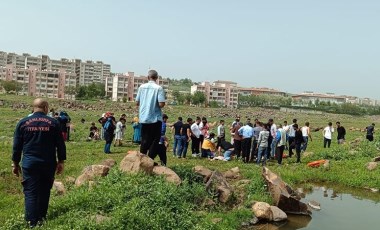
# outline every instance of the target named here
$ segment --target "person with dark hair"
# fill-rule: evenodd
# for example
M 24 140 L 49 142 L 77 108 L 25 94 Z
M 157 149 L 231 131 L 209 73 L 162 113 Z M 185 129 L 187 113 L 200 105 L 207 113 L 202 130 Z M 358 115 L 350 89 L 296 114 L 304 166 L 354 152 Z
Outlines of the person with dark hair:
M 172 125 L 172 132 L 174 129 L 174 134 L 173 141 L 174 139 L 173 146 L 173 156 L 176 156 L 178 150 L 177 148 L 179 144 L 181 141 L 181 136 L 180 131 L 183 125 L 183 121 L 182 117 L 178 117 L 178 118 L 177 122 Z
M 366 133 L 367 131 L 366 138 L 367 140 L 371 142 L 374 140 L 375 124 L 376 123 L 371 123 L 373 124 L 367 127 L 366 128 Z
M 193 122 L 192 118 L 188 118 L 187 121 L 187 123 L 183 124 L 183 125 L 180 130 L 181 140 L 178 147 L 177 157 L 180 158 L 186 158 L 187 151 L 189 142 L 191 139 L 191 126 Z
M 123 126 L 125 126 L 125 123 L 126 121 L 122 116 L 116 124 L 115 135 L 115 140 L 114 147 L 118 146 L 122 146 L 123 134 Z
M 96 127 L 94 122 L 92 122 L 91 125 L 90 129 L 90 133 L 88 137 L 88 141 L 94 140 L 98 140 L 99 138 L 99 131 L 97 127 Z
M 244 163 L 248 163 L 250 159 L 249 160 L 250 154 L 251 146 L 253 134 L 253 129 L 250 123 L 247 123 L 246 125 L 242 127 L 238 130 L 240 136 L 241 134 L 242 138 L 242 155 L 243 161 Z
M 38 97 L 33 103 L 34 113 L 30 116 L 19 121 L 16 127 L 14 136 L 12 162 L 13 174 L 18 177 L 21 172 L 21 168 L 19 164 L 22 157 L 22 184 L 25 197 L 25 219 L 28 223 L 29 227 L 33 228 L 45 221 L 49 204 L 50 193 L 54 180 L 54 174 L 61 174 L 64 169 L 64 162 L 66 159 L 66 148 L 61 131 L 60 123 L 55 119 L 47 116 L 49 106 L 47 101 Z
M 267 155 L 267 150 L 266 150 L 268 146 L 268 139 L 270 134 L 268 130 L 268 126 L 269 125 L 260 123 L 261 127 L 262 125 L 262 130 L 260 131 L 258 139 L 256 148 L 258 153 L 257 159 L 256 161 L 257 165 L 261 165 L 260 164 L 262 157 L 264 158 L 262 164 L 264 166 L 266 165 Z
M 239 133 L 239 129 L 244 125 L 240 122 L 238 122 L 233 128 L 231 132 L 233 133 L 233 138 L 234 152 L 236 156 L 236 159 L 240 159 L 241 155 L 242 147 L 242 142 L 243 138 L 242 137 Z
M 201 156 L 205 158 L 207 157 L 211 159 L 214 158 L 216 149 L 216 144 L 215 135 L 214 133 L 210 133 L 204 140 L 203 144 L 202 145 L 201 151 L 202 155 Z
M 306 151 L 309 139 L 310 139 L 311 142 L 312 140 L 312 138 L 310 130 L 310 124 L 309 122 L 305 122 L 305 127 L 304 125 L 301 129 L 304 141 L 303 145 L 302 146 L 301 151 L 305 152 Z
M 220 120 L 219 125 L 217 128 L 217 147 L 219 147 L 223 139 L 224 141 L 225 139 L 225 133 L 224 120 Z
M 224 151 L 223 158 L 224 161 L 227 161 L 231 160 L 231 154 L 232 154 L 234 150 L 234 146 L 229 142 L 227 142 L 227 141 L 223 139 L 220 144 L 218 148 L 219 155 L 221 156 L 221 150 L 223 150 Z
M 158 153 L 162 167 L 167 165 L 167 154 L 168 140 L 166 136 L 167 123 L 168 117 L 166 114 L 163 114 L 162 120 L 163 119 L 161 130 L 161 136 L 160 141 L 158 145 Z
M 104 153 L 108 154 L 111 153 L 110 148 L 114 137 L 114 133 L 116 126 L 115 118 L 112 116 L 108 116 L 106 123 L 105 122 L 103 129 L 104 127 L 104 140 L 106 141 L 104 149 Z
M 297 119 L 293 119 L 293 124 L 289 126 L 288 131 L 288 143 L 289 157 L 292 157 L 293 153 L 293 151 L 292 151 L 295 147 L 294 139 L 295 137 L 295 129 L 293 127 L 296 123 L 297 125 Z
M 158 153 L 157 149 L 159 142 L 161 138 L 162 120 L 162 113 L 161 108 L 165 107 L 165 93 L 162 87 L 157 84 L 158 74 L 156 70 L 150 70 L 148 73 L 148 78 L 149 82 L 141 85 L 138 89 L 136 100 L 136 104 L 139 108 L 139 120 L 142 125 L 141 135 L 141 139 L 140 152 L 147 155 L 153 160 Z
M 191 146 L 192 156 L 195 157 L 199 156 L 200 154 L 200 138 L 201 132 L 199 128 L 199 125 L 201 121 L 201 118 L 199 117 L 197 117 L 195 122 L 191 125 L 191 139 L 192 141 Z
M 276 144 L 277 142 L 276 152 L 275 156 L 276 156 L 278 163 L 280 166 L 282 164 L 283 154 L 285 149 L 286 141 L 286 132 L 283 128 L 281 124 L 278 127 L 276 134 Z
M 324 148 L 326 148 L 326 145 L 329 149 L 331 144 L 332 135 L 334 132 L 334 128 L 332 126 L 332 122 L 329 122 L 327 127 L 325 127 L 323 131 L 324 143 Z
M 68 141 L 68 133 L 70 126 L 69 128 L 70 122 L 70 118 L 65 111 L 61 111 L 59 114 L 58 120 L 60 124 L 62 136 L 63 136 L 64 141 Z
M 343 144 L 345 140 L 346 131 L 344 127 L 343 127 L 339 121 L 337 123 L 336 121 L 337 129 L 337 136 L 338 144 Z
M 300 159 L 301 157 L 301 147 L 304 141 L 303 138 L 302 133 L 303 132 L 299 129 L 298 124 L 294 124 L 293 127 L 295 131 L 295 135 L 294 144 L 296 152 L 297 160 L 296 162 L 299 163 L 301 163 Z

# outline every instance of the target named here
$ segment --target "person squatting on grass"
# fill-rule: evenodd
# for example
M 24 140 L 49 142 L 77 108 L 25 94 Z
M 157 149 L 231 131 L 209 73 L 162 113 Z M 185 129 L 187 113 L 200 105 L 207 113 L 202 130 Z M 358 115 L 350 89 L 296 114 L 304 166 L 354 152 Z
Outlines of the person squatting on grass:
M 61 174 L 64 169 L 64 160 L 66 160 L 66 148 L 59 123 L 57 120 L 46 115 L 48 112 L 48 101 L 38 98 L 33 101 L 34 114 L 23 119 L 18 123 L 14 134 L 13 153 L 12 158 L 13 174 L 18 177 L 21 172 L 21 168 L 19 164 L 22 157 L 22 175 L 23 179 L 22 184 L 25 197 L 25 219 L 31 228 L 41 224 L 46 218 L 49 203 L 50 193 L 54 180 L 54 173 Z
M 149 82 L 141 85 L 138 90 L 136 100 L 136 104 L 139 109 L 139 120 L 142 125 L 141 135 L 141 139 L 140 152 L 147 155 L 152 159 L 156 157 L 158 153 L 158 145 L 161 138 L 162 120 L 162 113 L 161 108 L 165 107 L 165 93 L 162 87 L 157 84 L 158 74 L 156 70 L 150 70 L 148 73 L 148 78 Z
M 203 158 L 214 158 L 216 150 L 216 144 L 215 135 L 214 133 L 210 133 L 209 136 L 205 137 L 205 138 L 202 145 L 201 152 Z

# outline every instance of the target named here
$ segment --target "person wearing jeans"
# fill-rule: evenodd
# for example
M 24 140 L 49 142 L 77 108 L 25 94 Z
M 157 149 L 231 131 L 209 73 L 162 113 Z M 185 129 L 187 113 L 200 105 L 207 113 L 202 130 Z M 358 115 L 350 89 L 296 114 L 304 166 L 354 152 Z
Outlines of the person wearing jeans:
M 326 148 L 326 145 L 329 149 L 331 144 L 332 135 L 334 132 L 334 128 L 332 126 L 332 122 L 329 122 L 327 127 L 323 130 L 324 144 L 324 148 Z
M 177 157 L 180 158 L 186 158 L 187 151 L 189 142 L 191 139 L 191 132 L 192 118 L 188 118 L 187 121 L 187 123 L 182 126 L 180 130 L 181 138 L 181 140 L 178 147 Z
M 181 142 L 181 138 L 180 129 L 181 129 L 183 124 L 182 119 L 182 117 L 178 117 L 178 121 L 172 125 L 172 132 L 174 129 L 174 133 L 173 152 L 174 157 L 178 151 L 180 142 Z
M 266 165 L 267 155 L 266 150 L 267 152 L 268 143 L 268 139 L 270 134 L 268 130 L 268 125 L 265 124 L 262 131 L 260 131 L 257 143 L 256 149 L 258 149 L 258 154 L 256 163 L 258 164 L 256 165 L 260 165 L 261 159 L 263 156 L 264 158 L 262 165 Z
M 306 151 L 309 139 L 309 137 L 311 142 L 312 140 L 310 132 L 309 123 L 310 122 L 306 122 L 305 124 L 306 125 L 301 128 L 301 129 L 304 142 L 304 144 L 302 146 L 301 151 L 305 152 Z

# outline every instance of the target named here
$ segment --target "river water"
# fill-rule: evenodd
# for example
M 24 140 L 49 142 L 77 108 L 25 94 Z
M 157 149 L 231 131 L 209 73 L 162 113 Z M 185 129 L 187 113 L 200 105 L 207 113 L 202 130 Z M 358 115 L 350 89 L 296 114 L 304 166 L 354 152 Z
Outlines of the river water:
M 320 203 L 321 210 L 317 211 L 313 209 L 312 217 L 295 215 L 288 215 L 288 219 L 286 223 L 281 223 L 276 226 L 271 224 L 262 225 L 256 226 L 250 229 L 281 230 L 294 230 L 298 229 L 311 230 L 374 230 L 380 230 L 380 192 L 374 193 L 368 190 L 362 189 L 358 190 L 340 187 L 322 186 L 315 186 L 312 191 L 305 192 L 306 197 L 302 200 L 306 203 L 313 200 Z

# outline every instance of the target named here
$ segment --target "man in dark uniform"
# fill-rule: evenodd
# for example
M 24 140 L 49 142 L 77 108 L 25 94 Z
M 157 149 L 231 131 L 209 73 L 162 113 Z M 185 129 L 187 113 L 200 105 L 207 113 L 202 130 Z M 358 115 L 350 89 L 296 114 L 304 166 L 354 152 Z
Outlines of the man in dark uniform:
M 38 98 L 33 101 L 34 112 L 32 115 L 23 119 L 17 124 L 14 136 L 13 153 L 12 157 L 13 163 L 13 174 L 19 176 L 21 169 L 19 164 L 22 156 L 22 173 L 23 179 L 22 184 L 25 197 L 25 218 L 30 227 L 34 227 L 45 219 L 47 213 L 51 189 L 54 181 L 54 176 L 55 172 L 58 174 L 62 173 L 64 168 L 64 160 L 66 160 L 66 147 L 62 136 L 59 121 L 46 115 L 48 112 L 48 101 Z

